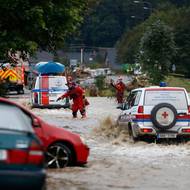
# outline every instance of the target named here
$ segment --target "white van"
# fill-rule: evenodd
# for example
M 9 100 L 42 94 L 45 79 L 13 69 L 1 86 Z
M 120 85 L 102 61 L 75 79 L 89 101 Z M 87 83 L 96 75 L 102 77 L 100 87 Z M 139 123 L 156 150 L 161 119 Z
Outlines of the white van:
M 176 87 L 145 87 L 132 90 L 125 103 L 121 113 L 118 118 L 118 125 L 125 125 L 128 129 L 129 135 L 134 140 L 149 138 L 153 137 L 154 139 L 167 138 L 179 138 L 183 139 L 190 137 L 190 101 L 187 92 L 184 88 Z
M 67 92 L 68 88 L 66 84 L 67 82 L 66 77 L 64 76 L 38 76 L 36 79 L 34 88 L 32 89 L 31 98 L 32 107 L 60 107 L 67 108 L 70 106 L 68 98 L 63 99 L 60 101 L 56 101 L 58 97 L 59 97 L 66 92 Z

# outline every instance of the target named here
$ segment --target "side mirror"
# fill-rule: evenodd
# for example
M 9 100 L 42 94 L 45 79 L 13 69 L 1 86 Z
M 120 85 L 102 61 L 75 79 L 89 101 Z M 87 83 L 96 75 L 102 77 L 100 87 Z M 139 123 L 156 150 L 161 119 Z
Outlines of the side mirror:
M 40 122 L 37 118 L 33 118 L 33 119 L 32 123 L 33 127 L 40 127 Z

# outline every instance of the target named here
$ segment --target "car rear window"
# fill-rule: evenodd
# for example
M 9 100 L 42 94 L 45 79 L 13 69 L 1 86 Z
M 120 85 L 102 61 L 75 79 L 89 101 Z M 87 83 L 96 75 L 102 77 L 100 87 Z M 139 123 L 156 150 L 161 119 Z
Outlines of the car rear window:
M 2 103 L 0 103 L 0 117 L 1 115 L 0 124 L 0 129 L 4 129 L 15 130 L 22 131 L 33 132 L 32 123 L 32 119 L 19 108 L 13 105 L 6 104 Z
M 145 96 L 144 105 L 151 106 L 158 105 L 156 104 L 163 103 L 167 103 L 171 104 L 177 109 L 183 109 L 181 110 L 187 109 L 187 101 L 185 92 L 182 90 L 166 90 L 162 91 L 156 90 L 149 90 L 145 92 Z

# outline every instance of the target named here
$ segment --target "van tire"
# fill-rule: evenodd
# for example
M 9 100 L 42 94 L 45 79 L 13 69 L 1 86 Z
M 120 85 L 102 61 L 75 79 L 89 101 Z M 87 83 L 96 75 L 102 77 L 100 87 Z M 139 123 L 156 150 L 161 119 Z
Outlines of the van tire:
M 134 133 L 132 129 L 131 125 L 128 125 L 128 132 L 130 141 L 132 141 L 134 143 L 138 141 L 139 139 L 139 137 L 135 137 Z

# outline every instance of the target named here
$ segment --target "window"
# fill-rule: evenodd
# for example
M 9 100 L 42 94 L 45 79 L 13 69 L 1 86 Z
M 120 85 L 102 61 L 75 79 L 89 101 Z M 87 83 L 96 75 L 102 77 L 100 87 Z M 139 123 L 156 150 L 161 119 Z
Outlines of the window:
M 127 108 L 128 107 L 127 109 L 131 108 L 133 106 L 137 106 L 140 100 L 141 95 L 141 91 L 134 91 L 128 96 L 127 101 L 127 106 L 128 104 Z
M 134 104 L 134 106 L 137 106 L 139 103 L 142 92 L 143 91 L 136 91 L 136 96 Z
M 185 93 L 183 90 L 163 90 L 165 91 L 157 90 L 148 90 L 150 91 L 146 91 L 145 96 L 145 100 L 144 105 L 148 106 L 152 106 L 156 105 L 160 103 L 167 103 L 171 104 L 177 109 L 187 109 L 187 101 Z
M 21 110 L 21 109 L 13 105 L 8 104 L 0 103 L 0 117 L 1 115 L 0 124 L 0 129 L 10 129 L 14 130 L 23 131 L 33 132 L 32 123 L 32 118 Z

